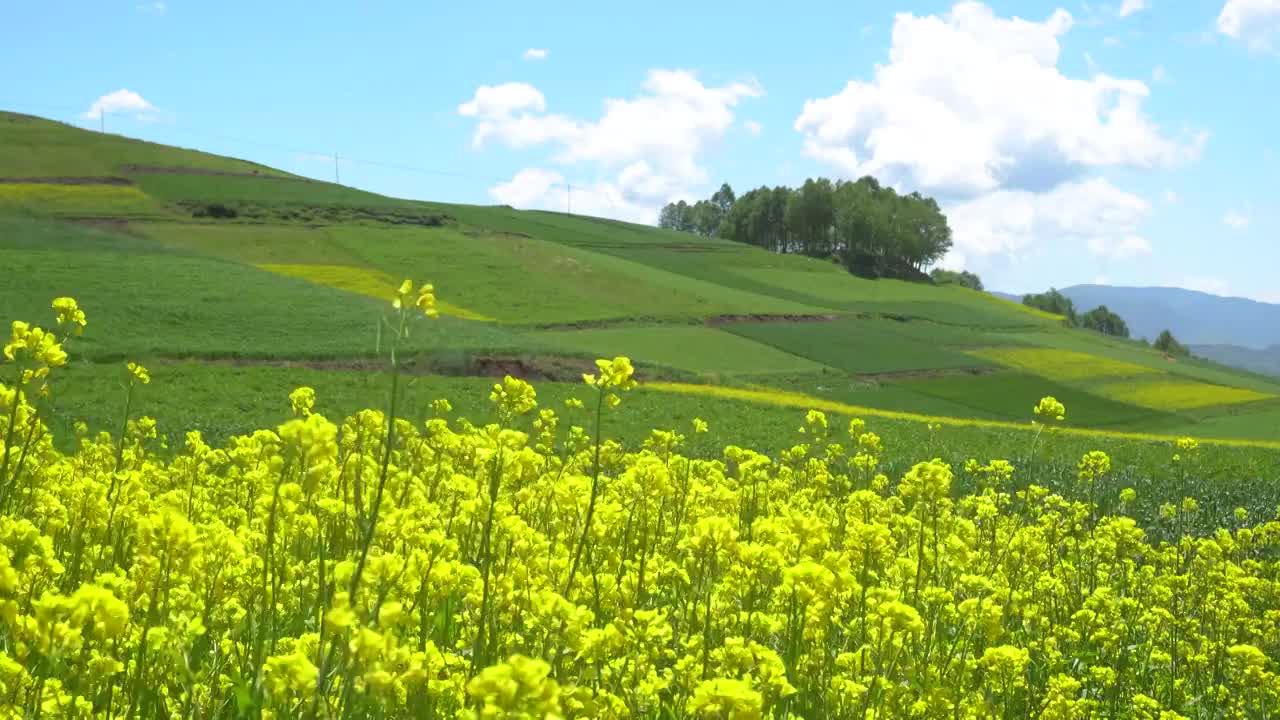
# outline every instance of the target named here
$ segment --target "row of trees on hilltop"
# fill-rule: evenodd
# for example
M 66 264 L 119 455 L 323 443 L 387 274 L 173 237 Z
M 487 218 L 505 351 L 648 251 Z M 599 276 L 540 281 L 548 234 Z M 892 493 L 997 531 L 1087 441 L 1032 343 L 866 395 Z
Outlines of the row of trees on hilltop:
M 983 291 L 984 287 L 980 277 L 976 274 L 969 271 L 953 271 L 935 267 L 930 273 L 930 277 L 936 285 L 957 285 L 977 291 Z
M 1083 313 L 1079 313 L 1072 300 L 1052 287 L 1048 292 L 1044 293 L 1024 295 L 1022 301 L 1024 305 L 1062 316 L 1069 326 L 1093 330 L 1110 336 L 1130 338 L 1130 330 L 1122 317 L 1102 305 Z M 1190 356 L 1190 350 L 1179 342 L 1167 328 L 1161 332 L 1152 346 L 1167 354 L 1175 356 Z
M 836 259 L 853 273 L 869 277 L 892 277 L 928 281 L 922 269 L 940 260 L 952 246 L 952 232 L 936 201 L 916 193 L 901 194 L 868 176 L 855 181 L 833 181 L 823 178 L 807 180 L 801 187 L 760 187 L 738 197 L 727 183 L 710 198 L 691 205 L 683 201 L 666 205 L 658 218 L 660 227 L 743 242 L 777 252 Z
M 1052 288 L 1045 293 L 1023 295 L 1022 301 L 1024 305 L 1064 317 L 1066 324 L 1072 327 L 1080 327 L 1093 330 L 1107 335 L 1126 338 L 1130 337 L 1130 331 L 1124 319 L 1103 305 L 1084 313 L 1079 313 L 1072 300 L 1054 288 Z

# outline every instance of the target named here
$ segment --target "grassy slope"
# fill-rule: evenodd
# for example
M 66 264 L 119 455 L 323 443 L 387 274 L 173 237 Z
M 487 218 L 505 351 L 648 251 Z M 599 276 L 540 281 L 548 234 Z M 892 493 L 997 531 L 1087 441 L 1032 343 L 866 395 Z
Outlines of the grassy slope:
M 0 111 L 0 177 L 94 176 L 119 175 L 121 165 L 190 167 L 212 170 L 285 176 L 289 174 L 259 164 L 112 135 L 90 132 L 61 123 L 26 115 Z
M 257 265 L 316 264 L 392 276 L 434 280 L 443 299 L 488 323 L 451 318 L 421 326 L 411 349 L 432 354 L 494 352 L 525 356 L 629 353 L 639 363 L 700 375 L 717 383 L 782 387 L 855 404 L 928 414 L 1022 421 L 1038 394 L 1056 393 L 1067 403 L 1072 422 L 1083 426 L 1191 431 L 1203 425 L 1207 435 L 1280 438 L 1274 401 L 1163 413 L 1104 398 L 1096 385 L 1084 380 L 1055 382 L 1004 369 L 980 378 L 956 371 L 993 364 L 962 351 L 987 346 L 1060 348 L 1142 365 L 1159 378 L 1201 381 L 1280 396 L 1280 386 L 1263 378 L 1196 361 L 1167 362 L 1148 348 L 1062 328 L 1053 319 L 980 292 L 852 277 L 833 264 L 618 221 L 491 207 L 447 205 L 392 199 L 322 182 L 204 174 L 129 174 L 124 164 L 285 175 L 250 163 L 94 133 L 38 119 L 0 113 L 0 177 L 121 175 L 136 183 L 130 186 L 1 186 L 0 260 L 12 280 L 0 286 L 0 317 L 43 320 L 53 294 L 75 294 L 90 312 L 90 331 L 76 346 L 77 353 L 101 360 L 128 357 L 357 358 L 372 355 L 379 302 L 367 296 L 260 270 Z M 835 322 L 738 323 L 719 330 L 691 326 L 707 317 L 749 315 L 844 315 Z M 321 210 L 336 207 L 449 217 L 444 228 L 390 224 L 374 214 L 333 216 Z M 210 201 L 269 212 L 231 221 L 195 220 L 186 206 Z M 533 331 L 530 326 L 622 320 L 623 328 Z M 57 222 L 56 218 L 119 217 L 112 227 L 93 229 Z M 274 376 L 275 368 L 242 367 L 237 378 Z M 214 382 L 212 372 L 180 375 L 185 383 Z M 940 371 L 937 377 L 896 377 L 905 370 Z M 232 403 L 225 391 L 212 393 L 204 404 Z

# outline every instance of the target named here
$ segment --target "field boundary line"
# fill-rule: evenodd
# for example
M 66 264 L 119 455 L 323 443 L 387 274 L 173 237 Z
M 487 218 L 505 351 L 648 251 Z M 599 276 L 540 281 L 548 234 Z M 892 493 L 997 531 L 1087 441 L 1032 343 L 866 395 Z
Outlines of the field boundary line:
M 700 395 L 806 410 L 810 409 L 850 415 L 881 418 L 964 427 L 980 427 L 1028 432 L 1037 430 L 1033 425 L 1005 421 L 934 416 L 853 405 L 790 391 L 765 391 L 731 387 L 670 382 L 648 382 L 643 387 L 661 392 Z M 1185 435 L 1164 435 L 1069 427 L 1049 426 L 1053 434 L 1165 443 L 1172 443 Z M 1258 440 L 1231 438 L 1197 438 L 1199 443 L 1232 447 L 1253 447 L 1269 449 L 1280 449 L 1280 441 Z

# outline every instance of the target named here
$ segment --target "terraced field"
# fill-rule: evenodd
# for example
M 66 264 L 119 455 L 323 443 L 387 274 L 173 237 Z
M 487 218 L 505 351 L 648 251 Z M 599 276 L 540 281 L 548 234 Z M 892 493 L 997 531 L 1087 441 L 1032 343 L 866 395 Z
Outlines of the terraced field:
M 1280 386 L 1270 380 L 1196 360 L 1171 362 L 1146 347 L 1062 327 L 1059 318 L 968 289 L 856 278 L 831 263 L 612 220 L 494 207 L 450 205 L 388 198 L 338 185 L 302 179 L 252 163 L 92 133 L 25 116 L 0 114 L 0 259 L 9 280 L 0 285 L 0 314 L 7 318 L 41 318 L 50 297 L 73 293 L 91 314 L 94 330 L 76 341 L 77 357 L 96 364 L 138 358 L 206 404 L 234 402 L 204 384 L 228 382 L 223 376 L 194 369 L 236 363 L 237 382 L 261 372 L 263 393 L 281 364 L 321 373 L 362 373 L 380 349 L 379 309 L 403 277 L 435 282 L 443 318 L 417 331 L 405 349 L 419 390 L 446 384 L 444 377 L 512 372 L 552 380 L 571 380 L 592 356 L 628 354 L 646 382 L 675 381 L 735 391 L 775 392 L 876 410 L 966 421 L 1026 423 L 1037 398 L 1052 393 L 1068 404 L 1068 425 L 1080 428 L 1195 434 L 1264 440 L 1280 440 L 1275 408 Z M 229 413 L 221 431 L 267 423 L 267 405 Z M 91 412 L 94 408 L 68 401 L 65 413 Z

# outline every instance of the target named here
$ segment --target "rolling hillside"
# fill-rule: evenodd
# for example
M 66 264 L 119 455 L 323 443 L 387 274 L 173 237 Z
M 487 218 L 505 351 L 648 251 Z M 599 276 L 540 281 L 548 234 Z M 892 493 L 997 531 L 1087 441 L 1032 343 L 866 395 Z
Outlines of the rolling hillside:
M 68 418 L 108 419 L 93 389 L 117 372 L 120 359 L 140 359 L 155 367 L 158 380 L 206 410 L 206 430 L 224 434 L 270 423 L 289 387 L 281 365 L 312 373 L 312 383 L 354 393 L 354 371 L 377 367 L 377 315 L 402 277 L 435 282 L 444 317 L 417 330 L 408 349 L 423 403 L 452 376 L 488 376 L 505 373 L 571 381 L 598 356 L 630 354 L 643 380 L 688 398 L 732 390 L 784 404 L 804 398 L 885 413 L 1025 425 L 1038 398 L 1053 394 L 1069 407 L 1069 426 L 1123 432 L 1194 434 L 1207 437 L 1280 439 L 1280 382 L 1199 360 L 1172 361 L 1142 346 L 1061 327 L 1056 318 L 983 293 L 958 288 L 859 279 L 827 261 L 773 254 L 754 247 L 599 218 L 395 199 L 294 176 L 247 162 L 91 132 L 28 116 L 0 113 L 0 303 L 0 318 L 44 319 L 54 295 L 75 295 L 90 315 L 90 331 L 74 343 L 71 389 L 59 406 Z

